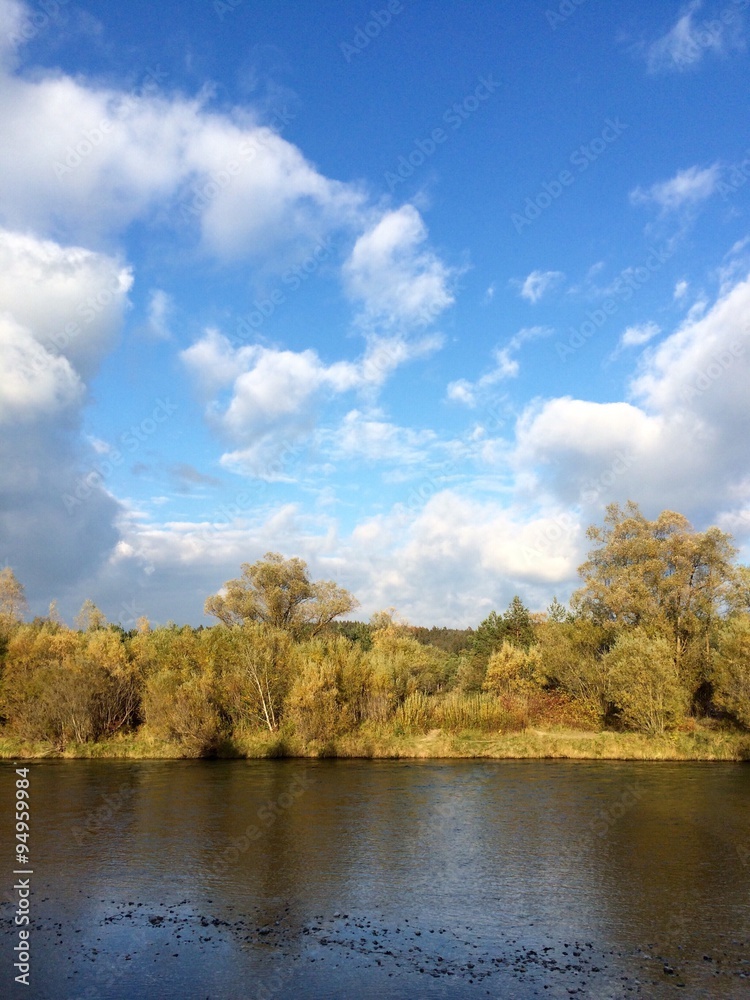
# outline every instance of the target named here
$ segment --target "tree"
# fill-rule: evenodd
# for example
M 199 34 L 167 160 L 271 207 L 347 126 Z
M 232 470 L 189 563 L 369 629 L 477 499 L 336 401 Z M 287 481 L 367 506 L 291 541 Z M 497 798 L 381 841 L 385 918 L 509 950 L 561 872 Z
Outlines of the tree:
M 76 626 L 80 631 L 89 632 L 104 628 L 107 624 L 105 615 L 90 599 L 86 599 L 74 621 Z
M 629 500 L 624 509 L 618 504 L 608 505 L 603 527 L 591 526 L 586 535 L 597 544 L 579 571 L 585 582 L 583 587 L 574 594 L 571 603 L 583 615 L 610 632 L 613 641 L 625 626 L 644 628 L 668 638 L 672 645 L 676 667 L 696 700 L 710 673 L 710 640 L 736 589 L 737 572 L 732 564 L 736 553 L 728 535 L 713 527 L 702 533 L 696 532 L 684 516 L 673 511 L 663 511 L 653 522 L 646 519 L 636 504 Z
M 12 569 L 6 566 L 0 572 L 0 632 L 6 632 L 15 625 L 23 621 L 23 617 L 28 609 L 23 586 L 17 579 Z
M 746 614 L 730 619 L 722 628 L 716 650 L 713 653 L 713 673 L 714 699 L 717 706 L 732 715 L 744 726 L 750 729 L 750 619 Z
M 508 641 L 515 646 L 527 650 L 534 642 L 534 629 L 530 614 L 518 595 L 514 596 L 503 616 L 503 620 L 505 627 L 505 633 Z
M 526 650 L 508 641 L 504 641 L 500 649 L 491 654 L 482 688 L 486 691 L 501 695 L 525 695 L 541 689 L 543 682 L 541 671 L 541 657 L 537 646 Z
M 687 704 L 686 693 L 680 682 L 671 644 L 665 637 L 648 633 L 645 629 L 637 628 L 621 634 L 614 646 L 604 658 L 603 663 L 607 673 L 611 700 L 620 709 L 623 720 L 627 725 L 650 734 L 662 734 L 666 728 L 672 727 L 684 714 Z
M 573 616 L 567 610 L 558 600 L 554 595 L 552 602 L 547 609 L 546 616 L 546 621 L 556 624 L 560 624 L 571 621 Z
M 482 658 L 486 661 L 492 653 L 501 646 L 506 636 L 507 626 L 505 619 L 493 610 L 480 624 L 471 638 L 470 649 L 473 654 Z
M 278 553 L 270 552 L 254 564 L 242 564 L 242 578 L 227 581 L 219 593 L 208 598 L 205 603 L 205 612 L 216 617 L 226 625 L 261 623 L 299 635 L 305 633 L 315 636 L 337 618 L 354 610 L 360 604 L 349 592 L 330 581 L 311 582 L 306 563 L 298 558 L 286 559 Z

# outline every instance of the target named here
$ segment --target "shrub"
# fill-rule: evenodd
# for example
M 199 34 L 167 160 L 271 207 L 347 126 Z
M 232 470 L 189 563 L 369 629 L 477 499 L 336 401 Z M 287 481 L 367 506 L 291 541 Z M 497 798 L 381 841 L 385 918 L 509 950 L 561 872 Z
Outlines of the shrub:
M 717 707 L 730 714 L 746 728 L 750 728 L 750 618 L 744 617 L 732 619 L 725 624 L 720 634 L 718 648 L 714 651 L 712 664 L 713 672 L 714 701 Z
M 626 726 L 652 734 L 661 734 L 668 728 L 673 728 L 684 715 L 687 705 L 687 694 L 680 682 L 670 642 L 662 636 L 652 636 L 639 627 L 620 635 L 611 651 L 604 656 L 603 664 L 607 673 L 610 698 L 619 709 Z

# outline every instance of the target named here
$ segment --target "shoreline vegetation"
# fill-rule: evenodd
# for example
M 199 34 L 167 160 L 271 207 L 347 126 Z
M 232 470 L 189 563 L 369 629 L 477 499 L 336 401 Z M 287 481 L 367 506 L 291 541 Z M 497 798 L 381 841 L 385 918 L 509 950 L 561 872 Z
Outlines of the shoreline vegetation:
M 438 729 L 427 733 L 396 734 L 386 729 L 370 729 L 326 742 L 315 741 L 305 744 L 292 734 L 257 731 L 235 737 L 212 750 L 211 759 L 381 759 L 400 760 L 481 759 L 506 760 L 543 759 L 635 761 L 708 761 L 740 762 L 750 760 L 750 734 L 726 729 L 699 728 L 692 732 L 675 732 L 656 737 L 633 732 L 529 729 L 521 732 L 490 735 L 469 731 L 453 734 Z M 48 742 L 0 736 L 0 760 L 87 759 L 148 760 L 195 759 L 196 755 L 167 740 L 130 733 L 99 742 L 71 743 L 62 749 Z
M 532 613 L 516 595 L 502 614 L 492 610 L 475 628 L 419 628 L 400 620 L 392 608 L 375 614 L 368 623 L 342 619 L 359 607 L 355 597 L 332 581 L 311 581 L 304 561 L 270 552 L 206 599 L 205 610 L 219 621 L 211 627 L 153 626 L 143 617 L 130 630 L 112 623 L 87 599 L 71 630 L 51 606 L 48 616 L 26 622 L 24 590 L 9 567 L 0 572 L 0 758 L 119 758 L 132 759 L 317 757 L 403 759 L 452 758 L 634 760 L 750 760 L 750 567 L 738 565 L 730 536 L 713 527 L 698 534 L 682 515 L 667 510 L 649 522 L 634 503 L 609 505 L 603 525 L 587 531 L 594 548 L 579 570 L 583 583 L 566 608 L 555 598 L 544 613 Z

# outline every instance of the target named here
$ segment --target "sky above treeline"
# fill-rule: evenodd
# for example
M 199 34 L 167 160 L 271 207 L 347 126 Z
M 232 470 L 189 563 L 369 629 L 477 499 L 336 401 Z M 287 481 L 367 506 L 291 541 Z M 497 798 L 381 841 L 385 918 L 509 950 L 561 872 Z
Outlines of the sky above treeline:
M 0 559 L 24 583 L 33 613 L 43 614 L 54 597 L 69 622 L 86 597 L 128 628 L 140 616 L 200 624 L 205 597 L 269 550 L 306 559 L 313 578 L 333 579 L 361 600 L 360 619 L 390 605 L 414 624 L 473 625 L 518 594 L 535 611 L 570 596 L 589 545 L 584 532 L 612 501 L 636 500 L 650 518 L 667 508 L 685 513 L 699 530 L 715 523 L 732 534 L 746 562 L 750 535 L 750 131 L 748 125 L 750 1 L 584 0 L 460 3 L 221 0 L 113 3 L 0 0 Z

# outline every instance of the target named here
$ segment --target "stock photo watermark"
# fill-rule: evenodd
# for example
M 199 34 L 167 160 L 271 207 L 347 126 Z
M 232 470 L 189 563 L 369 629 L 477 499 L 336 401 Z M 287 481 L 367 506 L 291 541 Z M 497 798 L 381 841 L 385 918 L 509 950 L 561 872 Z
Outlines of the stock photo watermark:
M 86 844 L 88 839 L 93 838 L 114 821 L 123 808 L 132 798 L 135 793 L 135 788 L 124 782 L 113 795 L 102 795 L 102 805 L 87 813 L 81 825 L 75 825 L 70 830 L 77 845 L 82 846 Z
M 563 24 L 581 7 L 589 1 L 587 0 L 561 0 L 556 9 L 549 9 L 544 13 L 548 23 L 553 31 Z
M 329 236 L 320 240 L 304 259 L 287 269 L 281 278 L 284 288 L 278 287 L 267 295 L 253 300 L 251 309 L 236 321 L 234 332 L 229 339 L 232 346 L 236 347 L 251 339 L 261 326 L 274 315 L 277 309 L 287 301 L 287 288 L 294 293 L 315 274 L 319 271 L 322 265 L 331 259 L 336 247 Z
M 652 246 L 647 257 L 642 265 L 623 269 L 612 284 L 611 294 L 606 297 L 600 307 L 587 311 L 585 320 L 578 328 L 570 327 L 567 340 L 555 342 L 555 350 L 558 358 L 564 362 L 606 325 L 612 317 L 617 314 L 622 304 L 631 300 L 636 292 L 649 282 L 654 274 L 674 255 L 674 248 L 665 244 L 660 250 Z
M 111 448 L 105 457 L 87 473 L 76 480 L 73 492 L 66 492 L 61 495 L 62 503 L 70 514 L 94 494 L 100 490 L 106 477 L 123 464 L 127 454 L 133 454 L 144 443 L 154 436 L 162 425 L 166 423 L 178 410 L 177 405 L 167 398 L 163 399 L 159 398 L 151 412 L 138 423 L 132 425 L 118 437 L 118 447 Z
M 249 850 L 251 845 L 261 839 L 264 832 L 270 828 L 314 783 L 308 774 L 294 776 L 287 791 L 280 794 L 274 799 L 268 799 L 256 812 L 257 822 L 248 825 L 240 836 L 231 840 L 215 860 L 211 868 L 213 874 L 220 874 L 224 872 L 244 854 Z
M 350 41 L 341 41 L 339 47 L 347 63 L 367 49 L 374 39 L 380 35 L 384 28 L 388 27 L 396 16 L 403 12 L 404 6 L 401 0 L 388 0 L 387 4 L 382 9 L 370 9 L 369 18 L 363 25 L 358 25 Z
M 67 16 L 61 18 L 62 10 L 71 0 L 37 0 L 36 6 L 27 8 L 28 12 L 17 32 L 8 35 L 8 40 L 14 45 L 32 41 L 54 23 L 58 26 L 64 26 L 67 22 Z
M 14 958 L 13 969 L 17 971 L 14 976 L 14 981 L 28 987 L 30 983 L 31 969 L 31 946 L 30 935 L 31 913 L 31 877 L 34 873 L 31 867 L 30 833 L 31 800 L 30 793 L 30 767 L 15 767 L 15 853 L 13 874 L 16 878 L 13 887 L 13 902 L 16 907 L 14 918 L 14 924 L 17 929 L 17 942 L 13 948 Z
M 240 143 L 237 149 L 237 158 L 228 159 L 202 179 L 194 182 L 180 204 L 179 213 L 184 222 L 203 215 L 206 209 L 218 195 L 227 190 L 245 171 L 246 167 L 254 161 L 261 151 L 268 148 L 270 143 L 278 139 L 283 129 L 295 119 L 295 113 L 284 107 L 275 109 L 270 118 L 269 123 L 258 128 Z
M 478 109 L 494 95 L 502 84 L 492 77 L 492 73 L 480 78 L 475 88 L 460 101 L 456 101 L 446 109 L 441 119 L 446 128 L 439 126 L 432 128 L 425 137 L 415 140 L 411 150 L 407 153 L 399 156 L 394 169 L 385 172 L 384 179 L 390 192 L 410 177 L 431 157 L 435 154 L 439 146 L 447 142 L 453 132 L 457 131 Z
M 570 154 L 568 161 L 571 166 L 577 168 L 577 175 L 567 168 L 561 170 L 550 180 L 543 182 L 538 192 L 533 196 L 527 197 L 521 211 L 512 213 L 510 219 L 519 236 L 529 226 L 536 222 L 547 209 L 563 195 L 564 191 L 572 186 L 579 176 L 595 163 L 630 126 L 616 117 L 606 119 L 600 134 L 577 148 Z
M 83 131 L 75 142 L 68 145 L 65 151 L 52 164 L 53 170 L 58 180 L 62 180 L 75 170 L 98 149 L 104 145 L 107 139 L 133 112 L 137 107 L 139 100 L 159 87 L 169 77 L 168 73 L 158 67 L 148 69 L 143 78 L 139 89 L 130 93 L 117 105 L 113 117 L 105 117 Z

